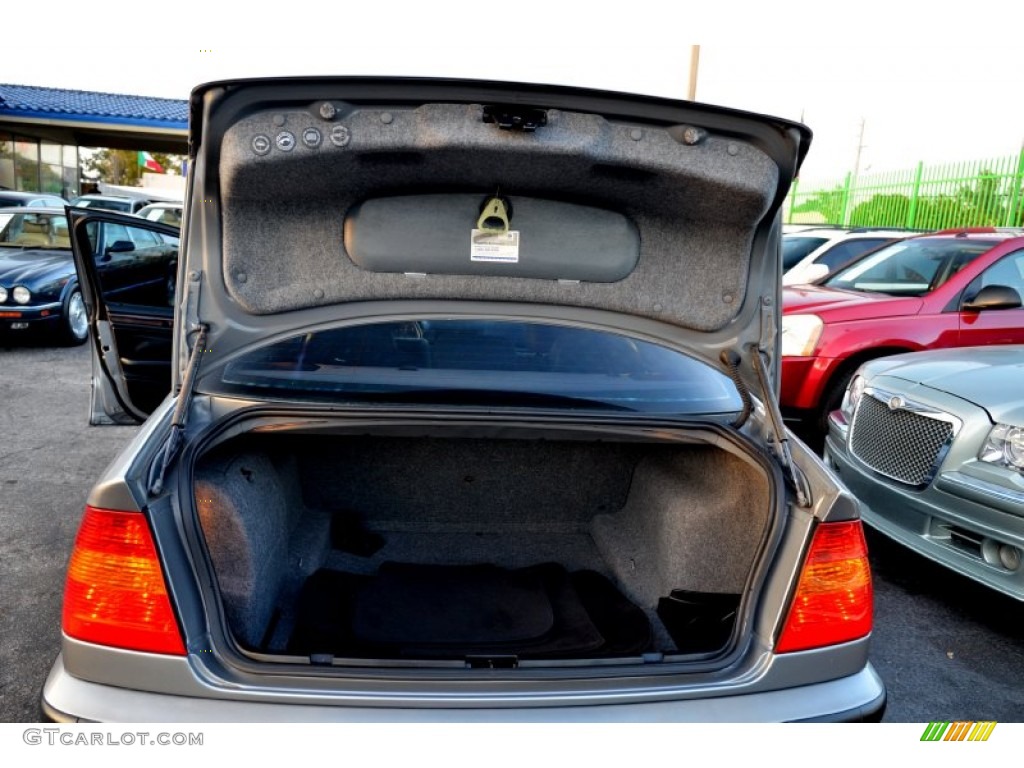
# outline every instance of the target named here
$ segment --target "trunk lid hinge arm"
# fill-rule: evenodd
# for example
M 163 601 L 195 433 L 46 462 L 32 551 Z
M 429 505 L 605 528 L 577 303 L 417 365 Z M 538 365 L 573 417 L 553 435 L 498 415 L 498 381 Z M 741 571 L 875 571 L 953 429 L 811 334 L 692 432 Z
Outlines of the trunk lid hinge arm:
M 197 331 L 172 416 L 170 435 L 160 450 L 152 466 L 148 484 L 148 489 L 151 496 L 156 496 L 163 491 L 166 474 L 181 448 L 183 441 L 183 434 L 197 373 L 202 357 L 205 352 L 208 327 L 197 322 Z
M 800 469 L 794 463 L 785 427 L 779 407 L 772 388 L 764 353 L 757 345 L 751 344 L 749 349 L 754 367 L 762 390 L 762 394 L 773 432 L 779 461 L 785 474 L 790 481 L 796 494 L 798 506 L 809 509 L 812 504 L 812 497 L 807 480 Z

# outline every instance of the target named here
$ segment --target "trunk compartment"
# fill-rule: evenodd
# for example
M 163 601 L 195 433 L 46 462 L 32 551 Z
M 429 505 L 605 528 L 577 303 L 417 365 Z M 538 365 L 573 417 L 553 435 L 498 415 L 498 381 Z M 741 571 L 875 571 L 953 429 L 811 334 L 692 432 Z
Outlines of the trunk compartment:
M 694 654 L 722 653 L 733 635 L 740 602 L 766 538 L 776 504 L 769 472 L 749 456 L 687 437 L 688 442 L 582 437 L 566 431 L 541 438 L 512 428 L 488 429 L 473 437 L 436 430 L 427 435 L 248 432 L 220 442 L 195 460 L 193 480 L 198 519 L 217 581 L 228 627 L 241 649 L 264 656 L 324 663 L 437 664 L 492 668 Z

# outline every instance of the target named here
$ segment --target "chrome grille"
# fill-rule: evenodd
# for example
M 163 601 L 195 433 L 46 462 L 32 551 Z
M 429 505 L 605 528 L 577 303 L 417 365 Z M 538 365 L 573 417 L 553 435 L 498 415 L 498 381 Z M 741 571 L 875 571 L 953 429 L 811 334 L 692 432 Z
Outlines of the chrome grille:
M 952 423 L 903 409 L 891 410 L 887 404 L 866 393 L 860 399 L 851 427 L 850 452 L 872 469 L 893 479 L 915 486 L 928 482 L 942 450 L 954 432 Z

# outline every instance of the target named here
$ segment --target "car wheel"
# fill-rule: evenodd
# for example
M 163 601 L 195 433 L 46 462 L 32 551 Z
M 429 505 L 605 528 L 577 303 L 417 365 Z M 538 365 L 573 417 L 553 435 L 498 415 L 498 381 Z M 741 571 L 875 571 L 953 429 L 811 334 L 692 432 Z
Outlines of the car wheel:
M 64 301 L 62 321 L 62 333 L 63 341 L 70 345 L 79 345 L 85 342 L 88 336 L 89 323 L 86 308 L 80 291 L 75 287 Z
M 824 438 L 828 432 L 828 417 L 830 413 L 840 408 L 846 390 L 856 371 L 855 367 L 845 371 L 841 371 L 829 386 L 823 399 L 817 421 L 815 426 L 824 445 Z

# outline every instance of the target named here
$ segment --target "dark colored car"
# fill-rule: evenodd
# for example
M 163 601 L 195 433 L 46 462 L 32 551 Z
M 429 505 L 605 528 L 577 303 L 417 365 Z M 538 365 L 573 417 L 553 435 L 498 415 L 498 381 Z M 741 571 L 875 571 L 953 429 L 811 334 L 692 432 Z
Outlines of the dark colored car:
M 88 336 L 88 323 L 72 255 L 68 221 L 64 209 L 47 208 L 29 209 L 0 209 L 0 335 L 38 330 L 55 335 L 65 344 L 82 344 Z M 108 221 L 94 221 L 87 226 L 88 238 L 95 248 L 97 270 L 107 275 L 113 290 L 123 297 L 151 295 L 169 306 L 175 287 L 178 244 L 177 230 L 167 227 L 165 232 L 136 229 Z
M 786 288 L 783 295 L 781 404 L 788 416 L 802 421 L 820 436 L 826 431 L 828 414 L 837 409 L 856 369 L 867 360 L 892 354 L 950 347 L 1024 343 L 1024 310 L 1020 304 L 1024 289 L 1024 239 L 1019 231 L 985 230 L 952 231 L 915 237 L 891 244 L 866 255 L 819 284 Z

